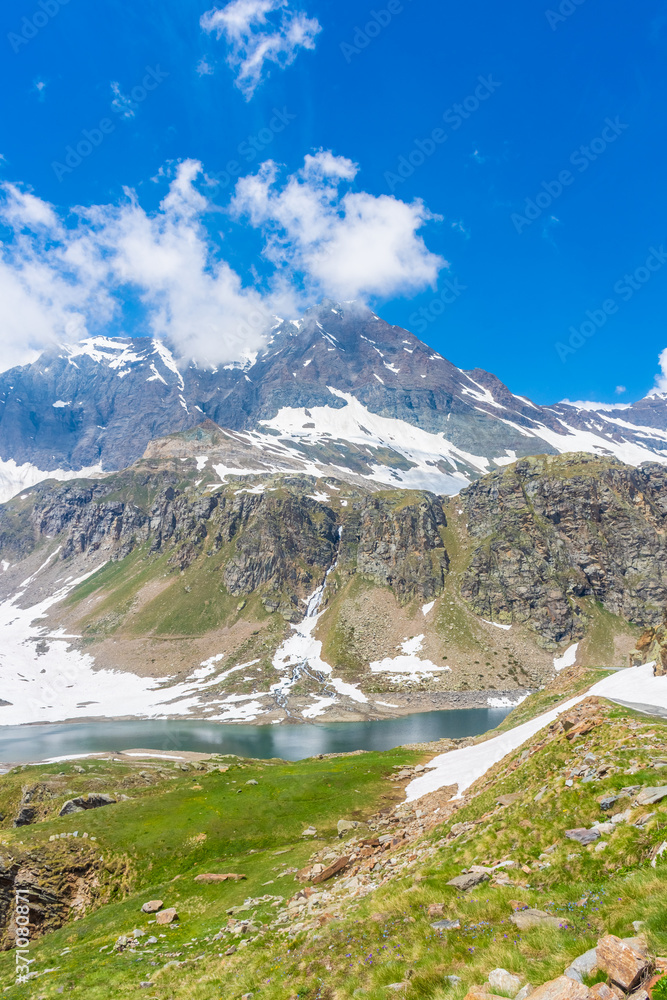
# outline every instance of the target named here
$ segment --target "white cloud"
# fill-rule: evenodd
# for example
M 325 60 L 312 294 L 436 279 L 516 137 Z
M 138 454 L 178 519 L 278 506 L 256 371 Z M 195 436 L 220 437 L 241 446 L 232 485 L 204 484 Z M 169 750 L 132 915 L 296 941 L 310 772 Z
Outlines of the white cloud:
M 233 0 L 222 8 L 209 10 L 200 19 L 201 26 L 207 33 L 215 33 L 218 38 L 224 37 L 228 46 L 227 62 L 237 74 L 236 83 L 248 101 L 262 80 L 269 63 L 285 67 L 291 65 L 301 49 L 315 49 L 315 39 L 322 29 L 316 18 L 309 18 L 304 12 L 291 10 L 287 0 Z
M 129 96 L 122 94 L 119 82 L 111 82 L 111 89 L 114 96 L 111 105 L 116 112 L 124 119 L 131 119 L 135 117 L 136 111 L 136 105 Z
M 415 292 L 436 283 L 440 270 L 448 265 L 444 259 L 430 252 L 418 232 L 426 222 L 435 218 L 419 199 L 409 204 L 390 196 L 351 191 L 341 194 L 341 184 L 355 179 L 359 167 L 351 161 L 323 151 L 306 157 L 304 167 L 280 185 L 276 163 L 266 162 L 257 174 L 238 180 L 232 208 L 264 231 L 267 239 L 265 253 L 277 265 L 303 274 L 307 291 L 339 299 L 352 299 Z
M 5 368 L 31 358 L 37 350 L 98 332 L 119 314 L 122 301 L 134 293 L 147 308 L 147 332 L 168 339 L 183 356 L 219 362 L 237 359 L 243 352 L 259 347 L 271 318 L 273 301 L 280 302 L 280 294 L 263 297 L 257 290 L 244 288 L 240 277 L 218 256 L 201 219 L 211 206 L 194 186 L 201 165 L 190 160 L 180 165 L 159 210 L 149 215 L 130 191 L 122 203 L 77 210 L 77 225 L 67 228 L 62 224 L 51 206 L 9 184 L 1 186 L 0 219 L 14 229 L 14 238 L 2 244 L 0 262 L 0 345 Z
M 417 232 L 431 216 L 421 202 L 407 204 L 392 197 L 340 190 L 356 178 L 357 166 L 349 160 L 323 151 L 306 157 L 303 169 L 278 186 L 276 164 L 266 163 L 257 174 L 239 181 L 230 214 L 247 218 L 266 238 L 264 286 L 247 286 L 229 263 L 216 231 L 222 211 L 201 192 L 212 188 L 198 161 L 189 160 L 161 171 L 157 181 L 170 177 L 168 190 L 156 211 L 145 211 L 134 192 L 126 189 L 121 203 L 74 209 L 68 218 L 33 194 L 11 183 L 0 184 L 0 225 L 7 234 L 0 241 L 0 360 L 5 368 L 32 360 L 36 351 L 98 333 L 109 333 L 128 305 L 142 304 L 145 314 L 141 332 L 166 339 L 182 358 L 220 364 L 259 348 L 276 315 L 292 317 L 325 295 L 346 300 L 416 291 L 433 282 L 446 262 L 429 251 Z
M 667 393 L 667 347 L 659 355 L 660 374 L 656 375 L 654 389 L 647 395 L 651 396 L 663 393 Z
M 211 75 L 214 73 L 214 69 L 205 57 L 202 57 L 197 65 L 196 70 L 199 76 Z

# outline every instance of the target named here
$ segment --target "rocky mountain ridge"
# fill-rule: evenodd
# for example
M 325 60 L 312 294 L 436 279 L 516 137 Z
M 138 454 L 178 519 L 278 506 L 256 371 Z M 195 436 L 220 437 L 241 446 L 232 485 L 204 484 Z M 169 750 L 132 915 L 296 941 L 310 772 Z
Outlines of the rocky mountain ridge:
M 0 656 L 9 677 L 3 717 L 12 720 L 28 678 L 41 705 L 32 714 L 43 719 L 115 715 L 114 672 L 121 669 L 137 691 L 123 706 L 133 714 L 192 715 L 226 721 L 373 717 L 456 704 L 502 703 L 551 678 L 562 656 L 593 665 L 624 666 L 642 628 L 659 627 L 667 601 L 664 571 L 667 470 L 656 464 L 635 468 L 585 455 L 528 458 L 477 481 L 452 500 L 423 491 L 365 489 L 343 478 L 313 479 L 289 473 L 236 476 L 223 485 L 208 461 L 182 455 L 192 433 L 186 431 L 125 472 L 101 480 L 41 484 L 0 508 L 0 596 L 7 646 Z M 45 669 L 58 689 L 40 700 Z M 78 697 L 57 679 L 71 671 Z
M 94 338 L 45 354 L 36 363 L 0 373 L 0 496 L 5 499 L 47 477 L 64 479 L 124 469 L 142 456 L 152 440 L 212 421 L 261 462 L 288 463 L 320 476 L 332 463 L 379 484 L 453 495 L 480 476 L 526 455 L 578 451 L 615 456 L 634 465 L 649 460 L 664 461 L 667 448 L 667 402 L 657 393 L 630 407 L 594 410 L 573 404 L 544 407 L 510 391 L 494 376 L 481 369 L 463 372 L 406 330 L 387 324 L 363 306 L 325 302 L 298 320 L 277 321 L 263 351 L 223 367 L 178 362 L 167 345 L 149 338 Z

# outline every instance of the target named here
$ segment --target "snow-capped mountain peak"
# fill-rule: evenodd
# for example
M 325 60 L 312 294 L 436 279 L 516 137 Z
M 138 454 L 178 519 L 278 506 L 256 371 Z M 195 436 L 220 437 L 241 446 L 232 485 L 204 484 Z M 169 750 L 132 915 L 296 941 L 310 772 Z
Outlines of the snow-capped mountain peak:
M 463 372 L 408 331 L 388 324 L 362 304 L 325 301 L 307 311 L 301 319 L 277 320 L 263 349 L 220 367 L 200 363 L 180 364 L 166 344 L 154 338 L 92 337 L 0 375 L 0 493 L 4 498 L 47 475 L 61 477 L 124 468 L 142 456 L 150 441 L 209 420 L 220 427 L 247 434 L 249 447 L 279 449 L 311 473 L 332 465 L 374 482 L 453 493 L 478 476 L 527 455 L 580 451 L 613 456 L 635 465 L 648 461 L 667 462 L 667 394 L 655 390 L 636 404 L 607 405 L 565 400 L 547 408 L 513 392 L 483 368 Z

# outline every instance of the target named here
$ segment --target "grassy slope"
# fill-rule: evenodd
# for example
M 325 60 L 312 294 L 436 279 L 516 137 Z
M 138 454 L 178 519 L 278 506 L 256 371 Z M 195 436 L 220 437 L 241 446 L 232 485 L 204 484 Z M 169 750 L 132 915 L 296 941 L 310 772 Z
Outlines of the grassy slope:
M 147 762 L 134 768 L 106 761 L 86 762 L 84 777 L 67 764 L 17 769 L 0 780 L 0 812 L 15 815 L 21 788 L 65 772 L 67 788 L 53 803 L 51 819 L 31 827 L 11 831 L 6 820 L 0 839 L 3 856 L 41 848 L 45 853 L 58 849 L 47 842 L 51 834 L 77 830 L 95 837 L 106 862 L 121 856 L 131 866 L 131 895 L 121 903 L 113 903 L 34 943 L 33 954 L 38 969 L 59 967 L 59 972 L 39 980 L 39 992 L 51 997 L 59 985 L 91 1000 L 109 997 L 110 975 L 118 995 L 132 995 L 138 983 L 133 958 L 100 958 L 99 949 L 135 927 L 148 925 L 148 918 L 139 912 L 144 901 L 158 897 L 179 908 L 183 928 L 167 929 L 169 949 L 178 950 L 191 938 L 215 934 L 226 921 L 225 910 L 248 897 L 269 893 L 291 896 L 296 885 L 292 875 L 265 889 L 262 884 L 276 878 L 277 870 L 302 867 L 313 852 L 313 841 L 301 839 L 303 830 L 315 822 L 320 836 L 332 840 L 340 817 L 361 819 L 397 800 L 396 789 L 382 780 L 395 764 L 416 763 L 423 755 L 407 750 L 298 763 L 235 761 L 225 774 L 218 770 L 184 773 L 177 767 L 166 766 L 167 780 L 147 789 L 134 776 Z M 129 795 L 131 800 L 100 810 L 57 819 L 57 812 L 71 793 L 81 794 L 85 788 Z M 214 885 L 194 884 L 194 875 L 208 871 L 247 873 L 247 881 Z M 0 983 L 12 983 L 13 954 L 0 955 Z M 9 996 L 34 996 L 34 986 L 11 989 Z M 74 949 L 65 959 L 60 954 L 65 947 Z M 141 971 L 144 978 L 150 974 L 143 961 Z M 258 786 L 245 785 L 254 778 Z
M 651 760 L 667 756 L 667 723 L 612 706 L 603 706 L 604 721 L 590 734 L 570 744 L 563 735 L 535 739 L 526 760 L 520 748 L 474 785 L 459 810 L 395 857 L 406 865 L 364 900 L 350 899 L 338 919 L 292 941 L 271 929 L 233 957 L 223 953 L 236 939 L 210 940 L 225 922 L 225 910 L 249 896 L 278 893 L 288 899 L 298 887 L 292 876 L 276 878 L 285 867 L 301 868 L 315 849 L 299 835 L 310 822 L 319 829 L 317 846 L 336 845 L 335 824 L 339 817 L 367 817 L 397 792 L 381 778 L 397 764 L 418 761 L 423 754 L 404 750 L 287 765 L 279 762 L 237 762 L 228 773 L 188 773 L 169 768 L 173 780 L 141 793 L 122 766 L 104 762 L 87 764 L 89 778 L 77 777 L 65 765 L 70 786 L 77 789 L 99 769 L 107 773 L 110 788 L 125 781 L 135 801 L 5 834 L 4 854 L 20 839 L 26 846 L 44 841 L 51 832 L 80 828 L 96 836 L 106 858 L 128 858 L 133 875 L 131 894 L 34 943 L 36 969 L 58 968 L 29 987 L 10 987 L 8 997 L 54 996 L 60 986 L 69 994 L 93 999 L 139 995 L 139 982 L 151 978 L 153 989 L 140 994 L 161 999 L 229 1000 L 248 992 L 281 1000 L 297 997 L 325 1000 L 361 996 L 376 1000 L 386 996 L 386 986 L 411 976 L 408 997 L 461 1000 L 470 984 L 482 983 L 491 969 L 502 965 L 536 984 L 561 973 L 569 961 L 593 945 L 602 931 L 632 935 L 632 920 L 645 920 L 651 945 L 657 954 L 667 953 L 667 861 L 650 866 L 650 852 L 667 837 L 667 802 L 637 810 L 633 820 L 650 811 L 655 814 L 646 826 L 619 826 L 602 853 L 564 839 L 564 830 L 603 819 L 598 803 L 600 796 L 628 785 L 664 784 L 667 772 L 650 767 Z M 156 930 L 138 910 L 144 901 L 157 896 L 180 910 L 181 926 L 164 931 L 156 950 L 106 954 L 117 937 L 137 926 Z M 504 858 L 515 860 L 509 888 L 487 883 L 465 896 L 444 884 L 472 864 L 489 864 Z M 512 900 L 549 910 L 562 919 L 563 927 L 518 932 L 509 921 Z M 612 774 L 598 781 L 565 786 L 566 774 L 589 753 L 613 767 Z M 432 929 L 425 910 L 432 903 L 444 904 L 444 916 L 461 920 L 462 930 L 443 934 Z M 193 883 L 193 875 L 201 871 L 242 872 L 247 882 L 207 886 Z M 542 692 L 521 706 L 521 721 L 542 710 L 565 692 Z M 1 779 L 2 797 L 27 779 L 23 770 Z M 6 984 L 12 983 L 13 955 L 0 955 L 0 975 Z M 505 808 L 495 805 L 498 795 L 519 792 L 520 800 Z M 257 919 L 268 925 L 274 912 L 269 903 L 256 909 Z M 582 673 L 571 680 L 578 690 L 595 679 Z M 450 834 L 453 823 L 470 823 L 465 833 Z M 452 973 L 463 979 L 453 986 L 443 978 Z M 533 799 L 547 785 L 538 807 Z M 30 768 L 31 782 L 43 770 Z M 259 786 L 244 785 L 253 777 Z

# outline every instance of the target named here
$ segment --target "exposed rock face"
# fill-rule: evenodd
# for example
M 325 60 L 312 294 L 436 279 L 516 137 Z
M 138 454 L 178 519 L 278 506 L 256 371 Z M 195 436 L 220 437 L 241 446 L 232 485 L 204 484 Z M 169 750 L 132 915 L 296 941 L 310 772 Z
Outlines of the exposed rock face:
M 393 587 L 401 597 L 417 595 L 428 600 L 440 593 L 449 564 L 449 559 L 439 532 L 447 523 L 441 505 L 431 497 L 426 496 L 400 506 L 392 505 L 383 496 L 370 497 L 359 511 L 356 571 L 371 577 L 377 583 Z
M 100 862 L 99 855 L 93 847 L 68 841 L 66 845 L 50 846 L 26 852 L 0 856 L 0 950 L 7 950 L 13 947 L 16 934 L 15 911 L 16 891 L 21 890 L 29 897 L 30 940 L 44 933 L 55 929 L 74 917 L 81 915 L 91 906 L 101 899 L 108 898 L 110 892 L 103 887 L 110 868 Z M 111 864 L 112 874 L 118 878 L 118 887 L 122 885 L 124 868 Z
M 648 464 L 636 469 L 586 456 L 526 459 L 471 486 L 459 498 L 468 518 L 468 530 L 476 545 L 461 584 L 462 593 L 478 614 L 499 622 L 529 622 L 546 639 L 556 642 L 583 637 L 584 632 L 580 599 L 588 597 L 601 602 L 608 611 L 644 626 L 660 619 L 667 599 L 667 538 L 667 471 L 661 466 Z
M 117 800 L 110 795 L 98 793 L 90 793 L 90 794 L 69 800 L 65 803 L 60 811 L 59 816 L 65 816 L 91 809 L 101 808 L 108 805 L 115 804 Z
M 636 649 L 630 653 L 630 666 L 636 666 L 651 662 L 655 663 L 654 672 L 655 676 L 667 676 L 667 620 L 657 627 L 648 629 L 638 640 Z
M 237 490 L 205 497 L 179 488 L 177 476 L 170 472 L 130 471 L 102 482 L 39 486 L 35 490 L 35 505 L 19 519 L 10 505 L 0 508 L 0 551 L 16 558 L 28 555 L 45 537 L 61 539 L 60 560 L 105 547 L 113 561 L 121 559 L 146 542 L 152 553 L 168 552 L 170 568 L 181 572 L 203 553 L 225 553 L 221 582 L 232 596 L 247 596 L 261 591 L 265 605 L 293 621 L 304 615 L 299 602 L 319 585 L 340 551 L 341 568 L 347 573 L 361 572 L 378 584 L 392 587 L 402 601 L 417 596 L 429 599 L 441 592 L 449 561 L 439 531 L 446 523 L 441 501 L 427 493 L 363 495 L 340 516 L 323 502 L 311 498 L 312 481 L 295 478 L 279 482 L 280 488 L 257 494 Z

